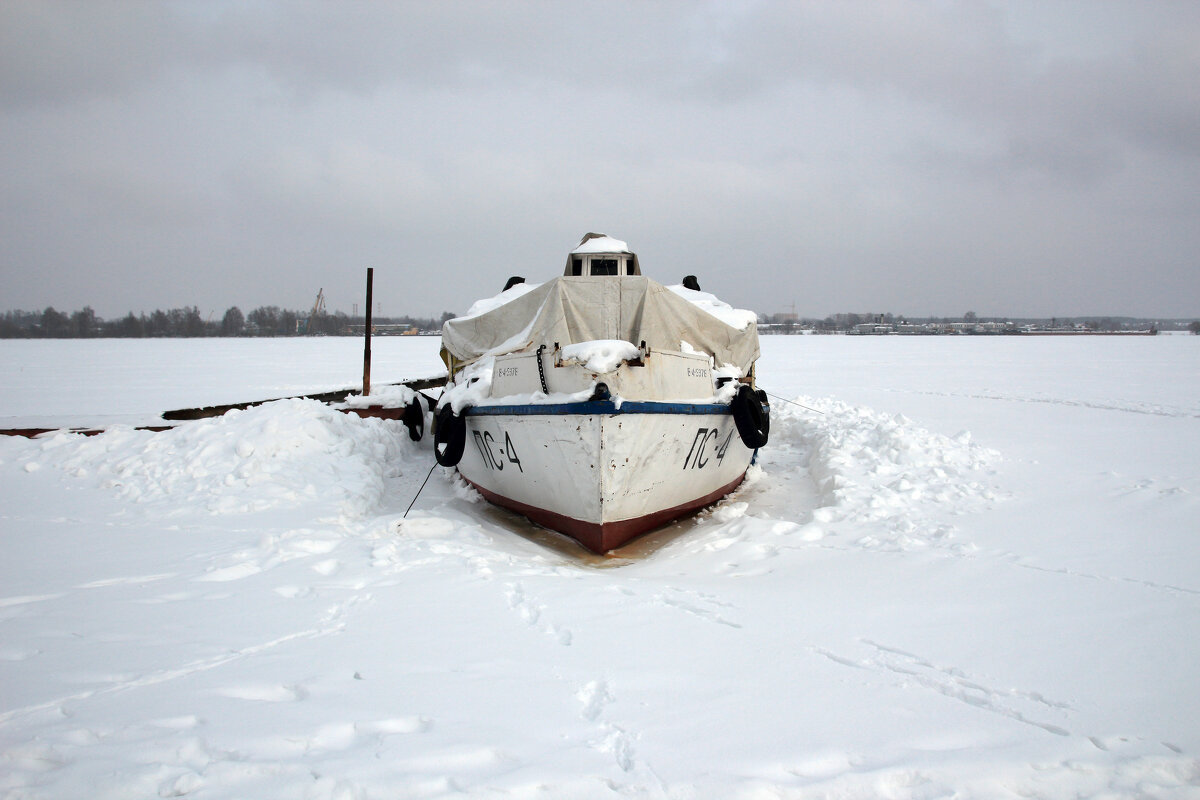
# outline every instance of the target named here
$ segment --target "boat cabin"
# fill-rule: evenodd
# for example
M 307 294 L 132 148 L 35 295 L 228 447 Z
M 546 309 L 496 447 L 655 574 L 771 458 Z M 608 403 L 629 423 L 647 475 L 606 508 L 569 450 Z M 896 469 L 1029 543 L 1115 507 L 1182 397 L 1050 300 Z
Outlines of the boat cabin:
M 579 246 L 569 254 L 563 276 L 622 276 L 641 275 L 637 256 L 629 250 L 625 242 L 611 238 L 603 234 L 587 233 L 581 241 Z

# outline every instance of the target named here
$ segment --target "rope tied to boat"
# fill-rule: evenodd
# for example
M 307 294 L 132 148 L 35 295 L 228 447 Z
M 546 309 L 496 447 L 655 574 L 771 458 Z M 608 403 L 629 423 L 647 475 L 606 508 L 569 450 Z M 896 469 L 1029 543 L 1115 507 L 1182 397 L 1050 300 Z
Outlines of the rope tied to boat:
M 765 394 L 776 399 L 789 403 L 818 414 L 824 415 L 826 413 L 788 399 L 763 390 Z
M 436 461 L 431 467 L 424 481 L 403 515 L 401 519 L 406 519 L 407 515 L 413 506 L 423 490 L 432 474 L 433 470 L 437 465 Z

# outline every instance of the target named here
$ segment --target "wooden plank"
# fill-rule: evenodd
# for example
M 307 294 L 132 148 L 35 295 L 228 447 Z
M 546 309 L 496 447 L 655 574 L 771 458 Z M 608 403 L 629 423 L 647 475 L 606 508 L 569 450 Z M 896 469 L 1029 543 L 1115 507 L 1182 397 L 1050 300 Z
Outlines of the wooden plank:
M 162 413 L 161 418 L 170 421 L 185 421 L 216 417 L 233 410 L 242 410 L 278 400 L 291 399 L 311 399 L 330 404 L 345 402 L 350 395 L 357 393 L 358 389 L 344 389 L 335 391 L 203 407 L 171 410 Z M 88 436 L 97 435 L 106 429 L 99 428 L 64 427 L 60 428 L 22 428 L 0 429 L 0 435 L 33 438 L 42 434 L 60 430 Z M 359 408 L 349 408 L 340 410 L 363 417 L 376 417 L 388 419 L 403 419 L 405 408 L 385 408 L 381 406 L 370 406 Z M 418 392 L 443 386 L 447 380 L 445 375 L 386 384 L 390 386 L 405 386 Z M 158 432 L 175 427 L 170 425 L 157 426 L 137 426 L 135 430 Z M 432 406 L 434 401 L 426 396 L 427 405 Z
M 266 403 L 286 399 L 311 399 L 327 403 L 345 402 L 350 395 L 359 392 L 356 387 L 328 392 L 268 399 L 239 403 L 174 410 L 163 412 L 162 418 L 168 420 L 190 420 L 220 416 L 232 410 L 241 410 Z M 402 385 L 417 391 L 438 387 L 445 384 L 446 375 L 422 379 L 417 379 L 390 384 L 391 386 Z

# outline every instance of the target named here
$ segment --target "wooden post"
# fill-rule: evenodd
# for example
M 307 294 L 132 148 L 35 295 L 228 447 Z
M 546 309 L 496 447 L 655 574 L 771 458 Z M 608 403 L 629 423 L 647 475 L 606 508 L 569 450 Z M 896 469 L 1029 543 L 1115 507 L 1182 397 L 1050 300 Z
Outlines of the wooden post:
M 363 396 L 369 396 L 370 392 L 371 346 L 373 287 L 373 268 L 367 268 L 365 327 L 364 362 L 363 383 Z

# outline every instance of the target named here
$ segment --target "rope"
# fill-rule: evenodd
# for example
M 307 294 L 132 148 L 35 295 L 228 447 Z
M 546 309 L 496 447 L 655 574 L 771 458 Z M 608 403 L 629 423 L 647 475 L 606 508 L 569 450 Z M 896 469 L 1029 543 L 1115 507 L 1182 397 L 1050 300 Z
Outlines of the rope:
M 437 465 L 436 461 L 435 461 L 416 495 L 410 503 L 403 516 L 402 519 L 406 518 L 411 509 L 420 495 L 432 474 L 433 470 Z
M 813 412 L 819 414 L 824 415 L 825 412 L 817 410 L 780 396 L 764 391 L 769 396 Z

